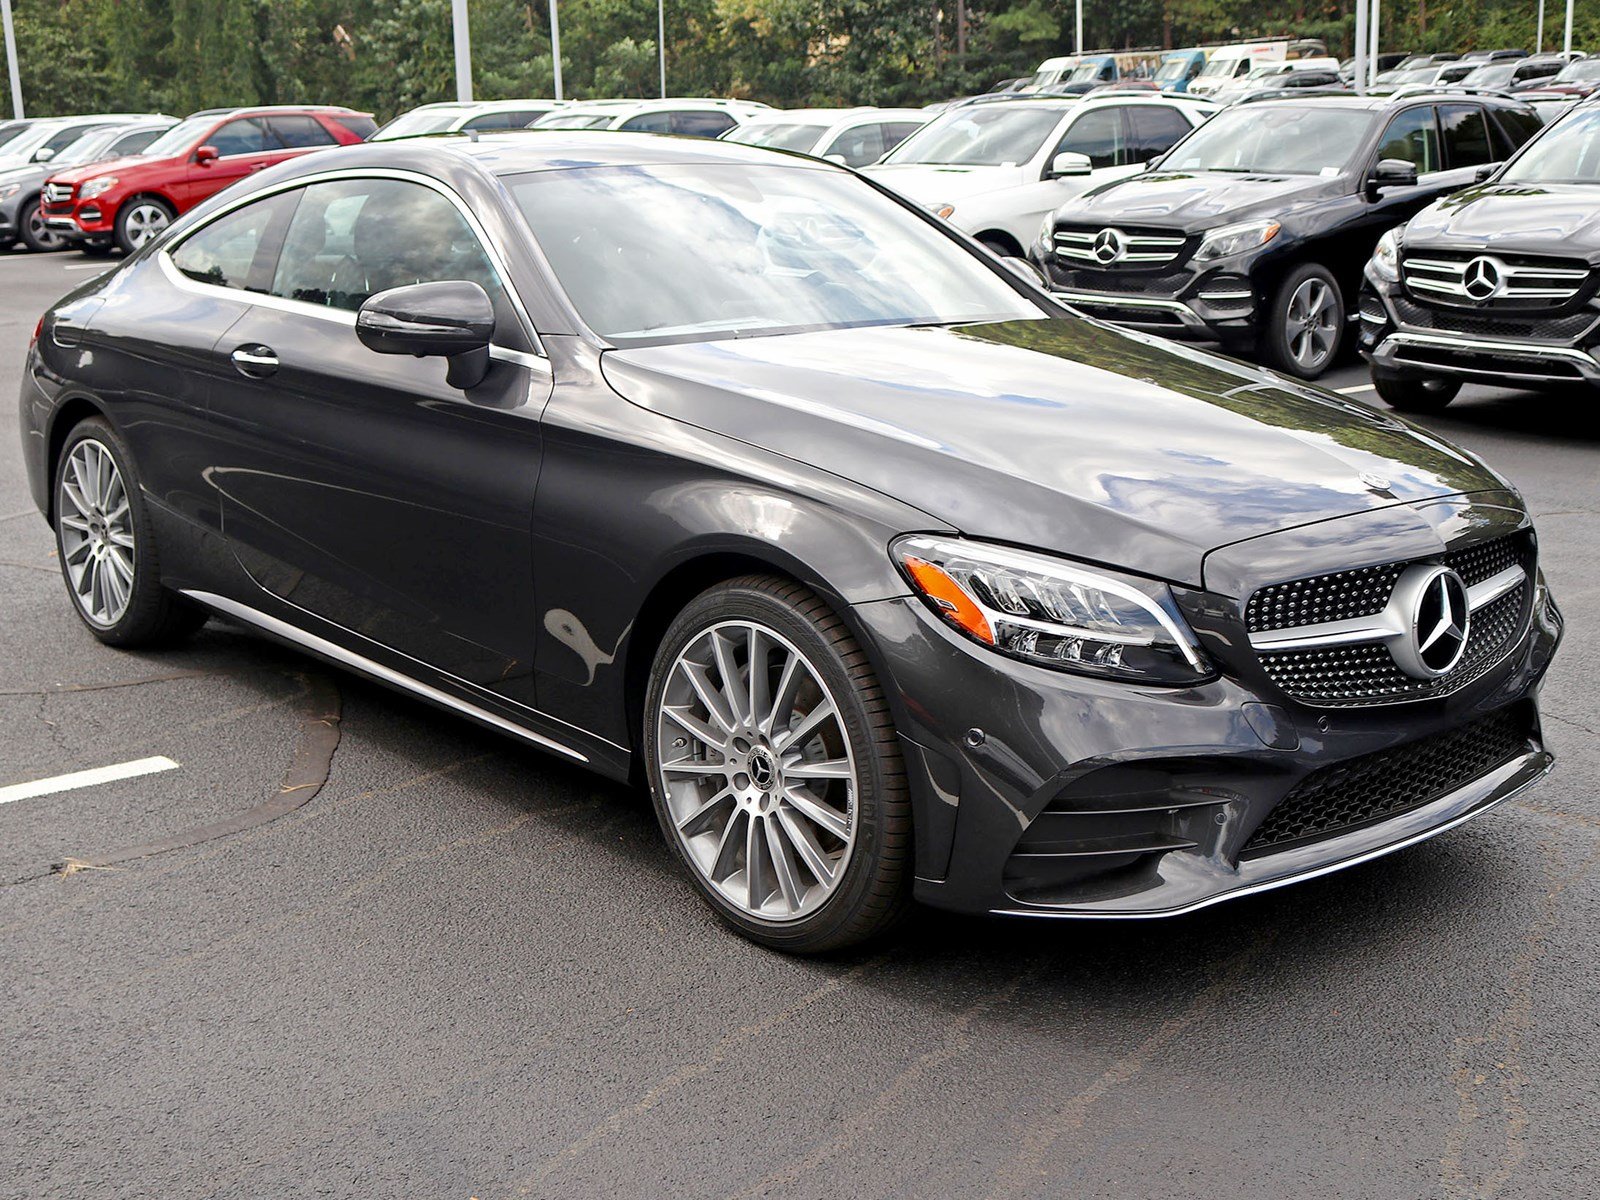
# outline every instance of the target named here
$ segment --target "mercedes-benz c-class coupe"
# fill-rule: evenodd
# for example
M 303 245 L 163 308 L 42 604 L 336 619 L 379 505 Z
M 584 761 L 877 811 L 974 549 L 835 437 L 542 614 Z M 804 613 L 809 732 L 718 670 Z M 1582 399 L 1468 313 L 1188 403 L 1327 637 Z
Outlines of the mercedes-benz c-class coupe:
M 1454 826 L 1537 781 L 1549 768 L 1535 697 L 1561 634 L 1526 507 L 1507 480 L 1433 435 L 1297 382 L 1081 316 L 940 220 L 833 163 L 725 143 L 580 131 L 356 145 L 277 165 L 203 203 L 44 315 L 27 358 L 20 417 L 33 493 L 56 533 L 69 602 L 101 642 L 134 647 L 180 636 L 216 613 L 649 792 L 666 838 L 714 912 L 749 938 L 791 951 L 822 951 L 881 933 L 913 899 L 953 909 L 1051 917 L 1146 917 L 1180 913 L 1373 858 Z

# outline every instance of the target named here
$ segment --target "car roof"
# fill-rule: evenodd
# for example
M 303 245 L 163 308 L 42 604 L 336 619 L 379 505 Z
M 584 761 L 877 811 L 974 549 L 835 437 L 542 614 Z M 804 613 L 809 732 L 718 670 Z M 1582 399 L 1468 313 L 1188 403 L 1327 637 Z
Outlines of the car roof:
M 802 123 L 806 124 L 829 125 L 860 119 L 891 119 L 895 118 L 927 120 L 926 112 L 919 109 L 898 109 L 857 106 L 848 108 L 818 108 L 776 109 L 769 111 L 759 111 L 752 120 L 752 124 Z
M 461 134 L 363 144 L 345 150 L 385 147 L 394 152 L 441 154 L 453 159 L 468 158 L 490 174 L 506 175 L 597 166 L 619 166 L 653 164 L 744 163 L 814 169 L 837 169 L 823 160 L 713 139 L 614 131 L 552 129 L 482 132 L 475 137 Z
M 346 106 L 314 104 L 283 104 L 281 105 L 259 105 L 204 109 L 189 114 L 189 118 L 207 116 L 245 116 L 257 114 L 291 113 L 326 113 L 343 115 L 366 116 L 373 115 Z

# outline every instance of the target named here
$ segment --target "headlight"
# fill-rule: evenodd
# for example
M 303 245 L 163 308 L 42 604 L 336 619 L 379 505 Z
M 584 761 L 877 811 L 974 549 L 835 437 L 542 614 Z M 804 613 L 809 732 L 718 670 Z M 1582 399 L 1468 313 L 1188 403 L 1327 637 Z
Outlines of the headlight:
M 79 199 L 90 199 L 101 195 L 116 185 L 117 181 L 116 177 L 106 176 L 93 179 L 87 182 L 80 188 Z
M 1040 665 L 1097 676 L 1153 683 L 1195 683 L 1213 674 L 1164 584 L 1086 567 L 1045 555 L 969 541 L 913 535 L 896 540 L 891 550 L 909 581 L 945 621 L 982 644 L 1008 655 Z
M 1232 256 L 1252 250 L 1272 240 L 1280 232 L 1280 225 L 1274 221 L 1257 221 L 1222 227 L 1206 235 L 1195 255 L 1195 261 L 1208 261 Z
M 1375 274 L 1381 279 L 1387 282 L 1395 282 L 1399 279 L 1398 268 L 1399 238 L 1397 228 L 1390 228 L 1380 239 L 1372 256 L 1371 263 Z
M 9 199 L 17 194 L 21 189 L 21 184 L 7 184 L 0 187 L 0 201 Z
M 1040 262 L 1047 262 L 1053 249 L 1053 227 L 1054 213 L 1045 216 L 1036 237 L 1034 248 Z

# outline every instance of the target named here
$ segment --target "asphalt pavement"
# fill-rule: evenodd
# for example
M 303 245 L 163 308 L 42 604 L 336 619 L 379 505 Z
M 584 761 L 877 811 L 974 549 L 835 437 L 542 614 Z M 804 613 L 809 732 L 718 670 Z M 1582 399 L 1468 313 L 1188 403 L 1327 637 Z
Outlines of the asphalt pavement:
M 1537 790 L 1429 843 L 1346 872 L 1173 920 L 1125 924 L 979 920 L 923 911 L 891 942 L 831 961 L 788 960 L 725 933 L 672 865 L 644 797 L 216 621 L 179 651 L 131 654 L 99 646 L 71 615 L 47 530 L 28 497 L 13 424 L 0 435 L 0 797 L 14 784 L 151 759 L 134 777 L 0 803 L 0 1197 L 1023 1197 L 1526 1197 L 1547 1200 L 1599 1195 L 1600 704 L 1600 429 L 1593 400 L 1474 389 L 1428 426 L 1484 455 L 1523 490 L 1538 519 L 1545 566 L 1570 625 L 1543 701 L 1557 772 Z M 46 304 L 107 264 L 77 256 L 0 255 L 0 396 L 15 397 L 27 339 Z M 1324 382 L 1377 405 L 1353 365 Z

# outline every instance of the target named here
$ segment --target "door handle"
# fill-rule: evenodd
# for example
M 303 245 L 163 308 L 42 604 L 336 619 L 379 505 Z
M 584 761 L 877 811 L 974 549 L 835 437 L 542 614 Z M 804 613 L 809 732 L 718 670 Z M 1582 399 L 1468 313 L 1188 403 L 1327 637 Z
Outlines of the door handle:
M 252 172 L 259 171 L 264 169 L 271 164 L 266 162 L 258 162 L 250 165 L 248 169 Z
M 272 348 L 260 345 L 240 346 L 231 353 L 231 360 L 240 374 L 253 378 L 262 378 L 275 373 L 279 365 L 279 361 Z

